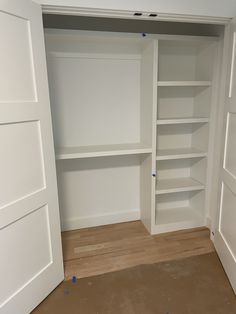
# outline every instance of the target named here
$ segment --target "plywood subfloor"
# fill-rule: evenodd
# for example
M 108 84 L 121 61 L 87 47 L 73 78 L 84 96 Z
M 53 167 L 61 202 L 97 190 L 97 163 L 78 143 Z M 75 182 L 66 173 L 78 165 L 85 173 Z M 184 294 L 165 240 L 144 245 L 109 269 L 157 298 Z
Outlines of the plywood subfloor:
M 65 274 L 66 281 L 74 276 L 78 278 L 88 277 L 124 269 L 143 264 L 150 264 L 159 262 L 172 260 L 214 252 L 214 247 L 210 239 L 209 229 L 205 228 L 199 228 L 151 236 L 140 221 L 124 223 L 92 228 L 88 228 L 74 231 L 63 232 L 62 237 L 64 258 Z
M 69 281 L 65 281 L 54 290 L 45 301 L 44 300 L 32 314 L 64 314 L 66 313 L 75 314 L 79 313 L 84 314 L 236 314 L 236 298 L 231 287 L 216 253 L 210 253 L 183 259 L 153 264 L 141 265 L 119 271 L 91 277 L 79 279 L 75 282 Z

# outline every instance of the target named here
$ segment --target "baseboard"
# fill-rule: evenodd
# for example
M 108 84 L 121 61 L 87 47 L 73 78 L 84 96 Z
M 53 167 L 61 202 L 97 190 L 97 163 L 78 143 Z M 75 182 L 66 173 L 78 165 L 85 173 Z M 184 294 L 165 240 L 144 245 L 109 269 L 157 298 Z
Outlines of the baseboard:
M 80 217 L 75 218 L 62 221 L 62 231 L 65 231 L 78 229 L 92 227 L 111 224 L 125 222 L 139 220 L 140 218 L 140 210 L 138 209 L 136 210 L 132 210 L 119 212 L 115 212 L 96 215 Z

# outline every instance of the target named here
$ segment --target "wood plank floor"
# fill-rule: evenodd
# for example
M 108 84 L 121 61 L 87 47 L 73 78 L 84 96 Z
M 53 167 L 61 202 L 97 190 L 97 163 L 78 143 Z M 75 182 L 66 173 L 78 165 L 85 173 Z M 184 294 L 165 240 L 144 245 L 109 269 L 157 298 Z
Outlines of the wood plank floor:
M 210 231 L 206 228 L 199 228 L 151 236 L 140 221 L 130 222 L 92 228 L 81 229 L 74 231 L 63 232 L 62 237 L 65 272 L 65 279 L 69 279 L 74 276 L 81 278 L 119 270 L 139 265 L 171 260 L 209 253 L 214 251 L 214 246 L 210 239 Z

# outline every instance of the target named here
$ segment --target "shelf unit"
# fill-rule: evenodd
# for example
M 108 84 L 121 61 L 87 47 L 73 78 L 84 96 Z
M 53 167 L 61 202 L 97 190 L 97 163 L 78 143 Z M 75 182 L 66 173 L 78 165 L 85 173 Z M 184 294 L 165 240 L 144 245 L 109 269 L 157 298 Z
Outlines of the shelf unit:
M 53 30 L 47 29 L 45 33 L 52 115 L 56 156 L 60 209 L 63 230 L 68 230 L 119 222 L 140 219 L 152 234 L 203 225 L 206 217 L 206 200 L 208 196 L 208 164 L 212 157 L 209 147 L 209 135 L 211 131 L 212 115 L 212 96 L 214 69 L 213 62 L 217 39 L 210 37 L 152 35 L 144 38 L 138 34 L 131 34 L 70 30 Z
M 214 44 L 210 41 L 198 42 L 159 40 L 158 45 L 157 116 L 155 129 L 156 133 L 156 145 L 155 166 L 156 180 L 155 187 L 155 201 L 153 233 L 172 231 L 180 229 L 201 226 L 205 224 L 206 203 L 208 156 L 209 145 L 208 141 L 210 124 L 211 110 L 212 81 L 213 75 Z

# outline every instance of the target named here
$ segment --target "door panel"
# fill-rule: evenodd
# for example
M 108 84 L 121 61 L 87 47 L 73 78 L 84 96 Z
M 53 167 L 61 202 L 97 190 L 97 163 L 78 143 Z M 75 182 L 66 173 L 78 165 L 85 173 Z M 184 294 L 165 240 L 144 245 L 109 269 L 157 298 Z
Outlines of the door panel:
M 3 40 L 5 45 L 4 49 L 7 53 L 1 54 L 0 67 L 6 75 L 1 77 L 0 84 L 0 102 L 3 102 L 36 101 L 36 94 L 34 69 L 32 51 L 32 43 L 30 33 L 30 25 L 29 21 L 23 18 L 14 16 L 10 14 L 6 14 L 5 12 L 0 12 L 0 17 L 1 23 L 5 27 L 0 29 L 0 34 L 1 40 Z M 15 93 L 11 93 L 13 89 Z
M 236 196 L 230 189 L 227 185 L 223 183 L 222 188 L 222 197 L 220 214 L 219 231 L 224 240 L 234 259 L 236 260 L 236 230 L 235 226 L 236 216 L 235 203 L 236 205 Z
M 50 232 L 48 228 L 48 206 L 43 206 L 20 219 L 2 230 L 0 241 L 0 245 L 2 249 L 1 255 L 3 266 L 0 271 L 2 280 L 4 280 L 4 284 L 1 288 L 0 295 L 0 302 L 2 303 L 13 295 L 26 284 L 36 275 L 36 276 L 52 263 L 52 254 L 50 244 Z M 12 251 L 17 255 L 17 267 L 15 267 L 15 262 L 12 258 Z M 11 239 L 11 241 L 6 247 L 5 243 L 5 239 Z M 42 246 L 44 249 L 40 250 Z M 10 267 L 11 272 L 8 271 Z M 26 256 L 31 258 L 25 258 Z
M 20 199 L 20 198 L 24 198 L 36 192 L 45 188 L 45 181 L 44 174 L 45 172 L 43 162 L 40 125 L 38 121 L 28 121 L 30 122 L 25 122 L 5 124 L 0 124 L 0 142 L 3 143 L 7 137 L 8 142 L 1 154 L 0 173 L 1 173 L 0 180 L 0 191 L 2 191 L 2 196 L 0 200 L 0 206 L 6 206 L 10 203 Z M 20 163 L 21 167 L 18 167 Z M 17 157 L 17 163 L 16 160 L 16 155 Z
M 223 165 L 222 165 L 220 181 L 221 187 L 221 192 L 219 210 L 217 217 L 217 227 L 215 235 L 215 246 L 222 263 L 234 290 L 236 293 L 236 224 L 235 226 L 236 218 L 236 142 L 236 24 L 234 19 L 231 26 L 231 44 L 229 56 L 230 63 L 228 67 L 229 92 L 225 100 L 225 117 L 226 121 L 225 138 L 223 149 Z
M 1 250 L 0 267 L 0 313 L 7 314 L 21 314 L 30 313 L 63 279 L 63 269 L 59 214 L 54 151 L 48 89 L 41 9 L 38 5 L 28 0 L 0 0 L 0 38 L 1 42 L 0 57 L 0 187 L 0 246 Z

